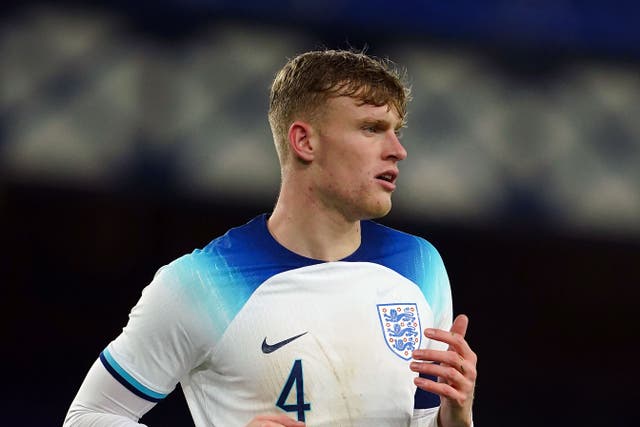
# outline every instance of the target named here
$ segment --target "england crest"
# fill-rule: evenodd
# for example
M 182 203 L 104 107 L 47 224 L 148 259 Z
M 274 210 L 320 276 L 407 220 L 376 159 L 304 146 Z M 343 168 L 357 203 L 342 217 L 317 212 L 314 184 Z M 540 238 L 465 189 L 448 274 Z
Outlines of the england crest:
M 405 360 L 411 360 L 411 355 L 413 350 L 419 348 L 422 337 L 420 322 L 416 303 L 393 303 L 391 304 L 377 304 L 377 309 L 384 338 L 387 345 L 393 353 Z

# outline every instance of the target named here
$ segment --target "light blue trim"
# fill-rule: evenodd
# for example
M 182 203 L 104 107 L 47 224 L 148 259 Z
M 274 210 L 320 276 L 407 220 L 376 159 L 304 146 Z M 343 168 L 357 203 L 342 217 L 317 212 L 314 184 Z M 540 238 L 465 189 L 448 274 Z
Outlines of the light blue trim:
M 140 383 L 130 375 L 114 360 L 107 348 L 103 349 L 103 355 L 111 367 L 124 379 L 132 386 L 142 393 L 156 399 L 163 399 L 168 395 L 155 392 Z

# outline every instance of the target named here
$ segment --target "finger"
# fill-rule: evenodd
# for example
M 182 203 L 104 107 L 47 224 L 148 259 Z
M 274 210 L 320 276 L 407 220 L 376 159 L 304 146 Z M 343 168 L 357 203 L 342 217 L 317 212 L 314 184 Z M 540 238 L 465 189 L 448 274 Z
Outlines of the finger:
M 465 376 L 472 373 L 465 370 L 465 374 L 460 371 L 461 367 L 457 367 L 430 363 L 412 362 L 410 365 L 410 369 L 423 375 L 431 376 L 435 376 L 448 383 L 453 385 L 460 386 L 467 383 L 472 380 Z
M 249 425 L 249 426 L 266 427 L 302 427 L 305 425 L 303 422 L 295 420 L 283 414 L 263 414 L 255 417 Z
M 266 421 L 262 420 L 264 421 L 258 421 L 258 423 L 255 427 L 293 427 L 304 426 L 303 422 L 302 424 L 297 422 L 294 424 L 287 422 L 281 423 L 273 421 Z M 247 427 L 253 427 L 253 423 L 251 425 Z
M 430 328 L 425 329 L 424 333 L 427 338 L 442 342 L 449 344 L 449 350 L 458 352 L 463 358 L 471 360 L 475 362 L 476 360 L 476 354 L 473 352 L 462 334 L 456 332 L 454 331 L 466 332 L 466 326 L 468 323 L 468 319 L 462 314 L 464 320 L 457 320 L 461 318 L 459 315 L 456 319 L 456 323 L 452 327 L 453 331 L 448 332 L 443 330 Z
M 458 402 L 462 402 L 468 398 L 468 393 L 459 390 L 446 383 L 434 381 L 427 378 L 417 377 L 414 380 L 414 384 L 421 389 L 438 395 L 441 397 L 450 399 Z
M 302 422 L 289 419 L 289 421 L 283 421 L 281 422 L 269 420 L 262 420 L 256 419 L 246 426 L 249 427 L 302 427 L 306 425 Z
M 418 360 L 424 362 L 434 362 L 451 366 L 456 366 L 461 364 L 461 362 L 465 362 L 465 359 L 458 353 L 454 351 L 443 351 L 428 349 L 423 349 L 421 350 L 416 350 L 412 353 L 413 359 Z
M 460 335 L 442 330 L 427 328 L 425 331 L 425 336 L 430 339 L 450 344 L 448 350 L 457 352 L 466 359 L 474 360 L 475 355 L 464 338 Z
M 450 383 L 463 384 L 470 384 L 474 383 L 477 377 L 477 373 L 475 365 L 467 361 L 458 358 L 458 360 L 451 363 L 443 364 L 423 362 L 413 362 L 409 365 L 411 370 L 420 374 L 434 377 L 438 377 Z
M 463 314 L 459 314 L 454 320 L 450 332 L 453 334 L 457 334 L 463 337 L 465 337 L 469 321 L 468 317 Z

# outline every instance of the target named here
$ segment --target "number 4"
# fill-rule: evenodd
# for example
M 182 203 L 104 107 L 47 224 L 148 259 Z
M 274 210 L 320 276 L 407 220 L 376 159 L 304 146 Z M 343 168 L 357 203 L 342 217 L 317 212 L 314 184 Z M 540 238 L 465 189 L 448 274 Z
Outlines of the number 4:
M 310 411 L 310 404 L 304 402 L 303 376 L 302 365 L 302 361 L 298 359 L 294 363 L 288 378 L 275 405 L 287 412 L 297 412 L 298 421 L 305 421 L 305 411 Z M 292 389 L 295 382 L 296 402 L 295 404 L 287 404 L 286 402 Z

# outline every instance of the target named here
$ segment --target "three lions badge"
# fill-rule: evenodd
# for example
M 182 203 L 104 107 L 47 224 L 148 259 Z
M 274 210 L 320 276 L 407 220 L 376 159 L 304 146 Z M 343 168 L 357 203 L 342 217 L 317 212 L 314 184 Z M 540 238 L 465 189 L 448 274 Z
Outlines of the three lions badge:
M 405 360 L 410 360 L 413 350 L 419 348 L 422 337 L 420 321 L 416 303 L 392 303 L 390 304 L 377 304 L 377 309 L 385 341 L 390 350 L 395 354 Z

